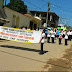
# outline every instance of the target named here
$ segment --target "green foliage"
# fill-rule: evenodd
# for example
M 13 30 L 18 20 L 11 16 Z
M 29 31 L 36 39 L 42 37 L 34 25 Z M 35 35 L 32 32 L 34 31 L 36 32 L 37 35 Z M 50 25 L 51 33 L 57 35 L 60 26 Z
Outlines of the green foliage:
M 14 1 L 9 1 L 11 2 L 7 4 L 7 7 L 18 12 L 23 13 L 21 14 L 26 14 L 27 12 L 27 6 L 23 4 L 25 3 L 21 0 L 12 0 Z
M 3 5 L 3 0 L 0 0 L 0 7 L 4 6 Z

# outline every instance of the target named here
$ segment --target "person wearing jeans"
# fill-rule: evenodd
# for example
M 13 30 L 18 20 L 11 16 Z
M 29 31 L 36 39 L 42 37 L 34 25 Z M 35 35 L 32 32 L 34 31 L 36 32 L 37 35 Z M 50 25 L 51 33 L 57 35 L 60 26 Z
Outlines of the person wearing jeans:
M 42 37 L 40 41 L 41 43 L 41 50 L 40 54 L 41 54 L 45 53 L 43 52 L 43 48 L 45 36 L 45 32 L 43 30 L 42 33 Z

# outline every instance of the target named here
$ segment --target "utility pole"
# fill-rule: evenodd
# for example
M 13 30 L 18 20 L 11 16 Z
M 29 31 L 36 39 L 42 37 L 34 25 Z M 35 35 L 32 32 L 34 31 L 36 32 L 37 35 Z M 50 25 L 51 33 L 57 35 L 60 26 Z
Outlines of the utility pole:
M 60 21 L 60 25 L 62 21 L 62 16 L 61 14 Z
M 50 0 L 48 2 L 48 9 L 47 14 L 46 23 L 48 26 L 48 13 L 50 9 L 49 4 L 50 6 Z
M 6 0 L 5 1 L 5 8 L 6 6 Z

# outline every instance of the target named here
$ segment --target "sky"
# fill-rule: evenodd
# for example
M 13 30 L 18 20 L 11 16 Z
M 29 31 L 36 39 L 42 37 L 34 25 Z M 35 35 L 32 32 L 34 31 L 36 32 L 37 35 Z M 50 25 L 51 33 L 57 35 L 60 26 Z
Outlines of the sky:
M 69 26 L 72 26 L 72 0 L 50 0 L 50 8 L 50 12 L 55 12 L 59 17 L 59 23 L 61 24 L 65 24 Z M 28 10 L 33 10 L 36 11 L 34 10 L 41 11 L 47 11 L 48 9 L 48 2 L 49 0 L 21 0 L 25 2 L 23 3 L 28 6 Z M 9 0 L 7 0 L 7 3 L 9 3 Z

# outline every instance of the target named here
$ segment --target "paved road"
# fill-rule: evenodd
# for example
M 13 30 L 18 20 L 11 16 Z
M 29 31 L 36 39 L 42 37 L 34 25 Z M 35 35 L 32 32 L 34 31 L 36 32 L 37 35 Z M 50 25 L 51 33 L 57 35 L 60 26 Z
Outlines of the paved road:
M 62 45 L 59 45 L 58 43 L 58 39 L 54 41 L 56 42 L 55 44 L 49 43 L 50 44 L 46 43 L 46 39 L 45 41 L 44 48 L 45 51 L 49 51 L 48 52 L 42 55 L 39 54 L 40 50 L 40 44 L 29 44 L 17 42 L 4 40 L 0 40 L 0 71 L 65 71 L 70 72 L 72 68 L 72 63 L 71 65 L 72 61 L 72 45 L 71 47 L 72 41 L 68 41 L 68 46 L 65 46 L 64 43 L 64 39 L 62 39 Z

